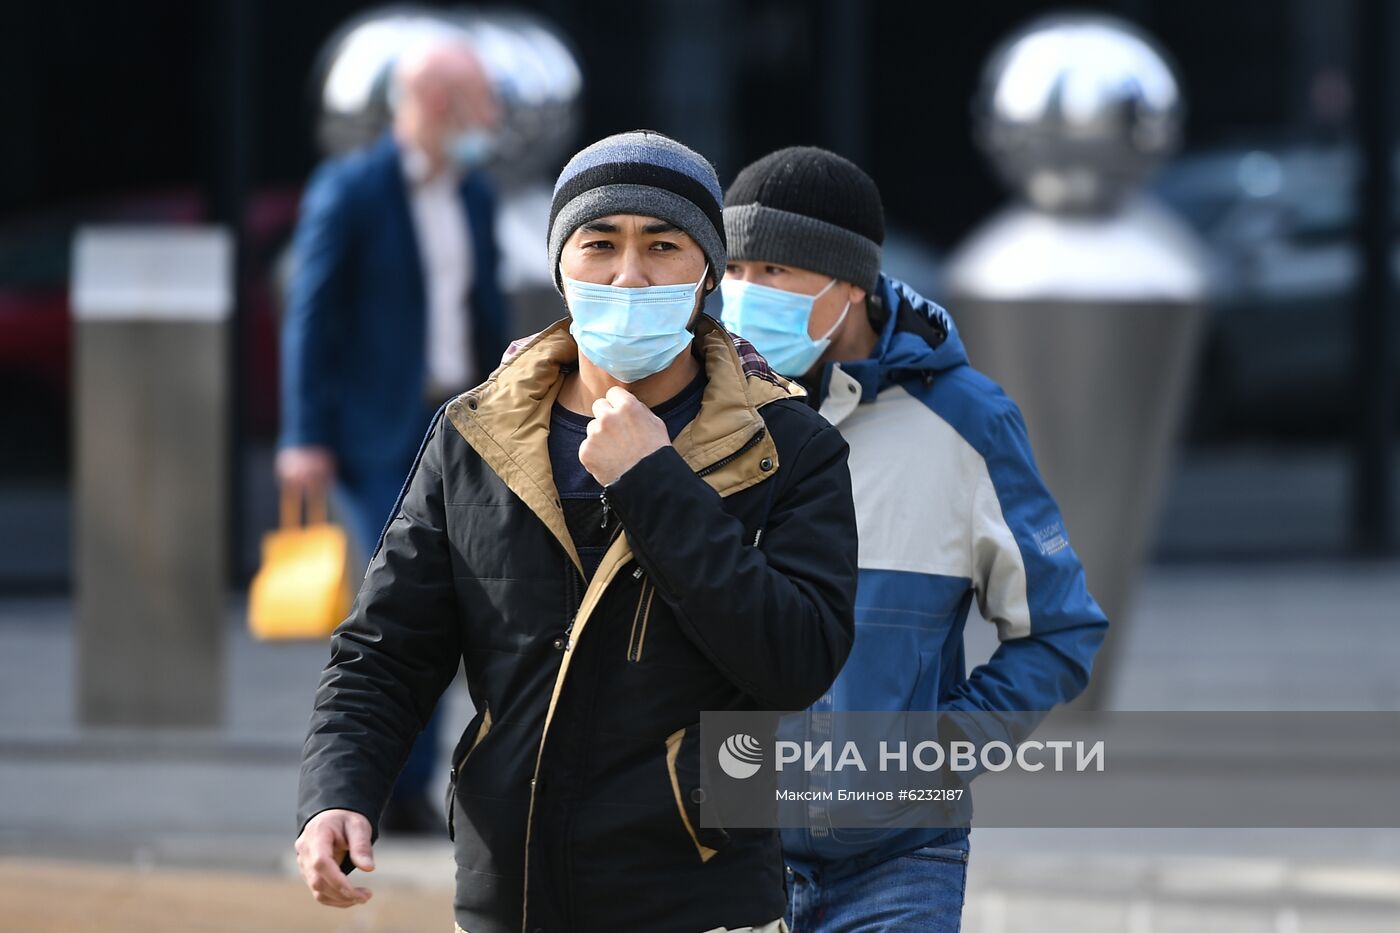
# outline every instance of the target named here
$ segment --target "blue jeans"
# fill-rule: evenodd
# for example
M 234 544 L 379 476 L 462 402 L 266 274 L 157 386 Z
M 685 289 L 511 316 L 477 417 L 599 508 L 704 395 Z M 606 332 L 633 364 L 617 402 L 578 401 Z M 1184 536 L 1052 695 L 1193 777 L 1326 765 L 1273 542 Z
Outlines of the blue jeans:
M 855 874 L 829 882 L 814 881 L 788 869 L 788 907 L 786 922 L 793 933 L 876 933 L 889 930 L 910 931 L 914 933 L 956 933 L 960 930 L 969 852 L 967 837 L 946 846 L 928 846 L 874 865 Z

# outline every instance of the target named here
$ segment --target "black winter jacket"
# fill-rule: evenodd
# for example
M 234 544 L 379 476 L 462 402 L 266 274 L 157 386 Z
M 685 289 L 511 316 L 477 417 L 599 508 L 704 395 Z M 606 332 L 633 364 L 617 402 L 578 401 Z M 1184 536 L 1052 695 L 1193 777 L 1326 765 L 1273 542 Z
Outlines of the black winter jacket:
M 801 710 L 832 683 L 852 646 L 857 540 L 845 441 L 802 399 L 803 389 L 771 372 L 755 351 L 701 315 L 694 347 L 708 374 L 700 412 L 671 445 L 648 455 L 604 491 L 623 528 L 586 586 L 554 485 L 547 446 L 551 407 L 577 350 L 564 320 L 535 336 L 481 385 L 450 402 L 435 419 L 347 620 L 338 628 L 317 693 L 301 773 L 298 826 L 326 808 L 345 808 L 364 814 L 375 825 L 409 748 L 462 661 L 477 714 L 454 752 L 448 816 L 457 862 L 456 921 L 468 933 L 617 930 L 697 931 L 769 923 L 785 913 L 783 871 L 777 830 L 703 828 L 699 820 L 698 722 L 701 710 Z

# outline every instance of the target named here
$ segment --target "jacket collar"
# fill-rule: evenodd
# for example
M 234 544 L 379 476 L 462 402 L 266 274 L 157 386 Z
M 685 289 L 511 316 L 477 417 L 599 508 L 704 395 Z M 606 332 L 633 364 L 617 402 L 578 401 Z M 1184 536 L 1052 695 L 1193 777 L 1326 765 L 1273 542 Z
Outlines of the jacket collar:
M 888 312 L 877 343 L 869 358 L 830 364 L 824 367 L 815 393 L 822 413 L 831 423 L 839 423 L 861 403 L 874 401 L 881 390 L 894 383 L 915 377 L 929 382 L 943 372 L 969 363 L 955 324 L 948 312 L 936 303 L 920 295 L 904 282 L 882 274 L 875 290 Z
M 512 345 L 501 365 L 482 384 L 454 399 L 447 407 L 448 420 L 507 485 L 547 524 L 577 565 L 580 561 L 566 527 L 547 449 L 551 410 L 563 383 L 563 368 L 577 364 L 578 350 L 566 317 L 526 340 Z M 695 328 L 695 344 L 708 378 L 698 415 L 677 436 L 672 444 L 689 466 L 723 497 L 754 485 L 775 474 L 779 465 L 776 445 L 766 432 L 759 408 L 783 398 L 800 398 L 806 394 L 800 386 L 770 370 L 760 356 L 713 319 L 701 313 Z

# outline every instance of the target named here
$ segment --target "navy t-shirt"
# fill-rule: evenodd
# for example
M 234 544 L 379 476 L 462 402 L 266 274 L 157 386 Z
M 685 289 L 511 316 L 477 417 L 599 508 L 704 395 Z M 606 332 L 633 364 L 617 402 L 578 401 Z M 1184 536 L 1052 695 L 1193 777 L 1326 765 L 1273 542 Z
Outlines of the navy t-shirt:
M 578 452 L 592 416 L 576 413 L 556 402 L 553 407 L 548 442 L 554 480 L 560 496 L 567 526 L 588 579 L 594 574 L 613 538 L 621 528 L 616 517 L 610 510 L 605 515 L 602 503 L 603 488 L 579 461 Z M 707 379 L 703 369 L 690 383 L 672 398 L 652 408 L 652 412 L 663 420 L 672 441 L 699 411 Z

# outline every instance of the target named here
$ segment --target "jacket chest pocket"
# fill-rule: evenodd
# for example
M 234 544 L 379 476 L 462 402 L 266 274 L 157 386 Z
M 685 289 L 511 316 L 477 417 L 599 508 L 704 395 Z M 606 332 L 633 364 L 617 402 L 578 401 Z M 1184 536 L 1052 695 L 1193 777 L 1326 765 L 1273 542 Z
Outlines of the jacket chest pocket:
M 711 663 L 676 632 L 674 619 L 669 617 L 670 609 L 658 595 L 657 588 L 644 568 L 637 564 L 630 572 L 630 577 L 638 583 L 635 595 L 628 600 L 622 600 L 620 607 L 628 626 L 624 658 L 629 663 L 638 663 L 659 653 L 658 663 L 681 667 L 695 667 L 709 670 Z M 764 526 L 771 508 L 771 497 L 775 484 L 767 481 L 753 494 L 760 498 L 743 501 L 725 500 L 725 509 L 744 526 L 743 546 L 757 548 L 762 546 Z M 652 635 L 652 648 L 648 647 L 648 637 Z M 755 501 L 761 508 L 754 509 Z
M 626 653 L 626 660 L 633 663 L 640 662 L 642 658 L 649 624 L 656 593 L 655 586 L 651 584 L 645 572 L 641 567 L 636 567 L 632 574 L 640 583 L 628 637 Z

